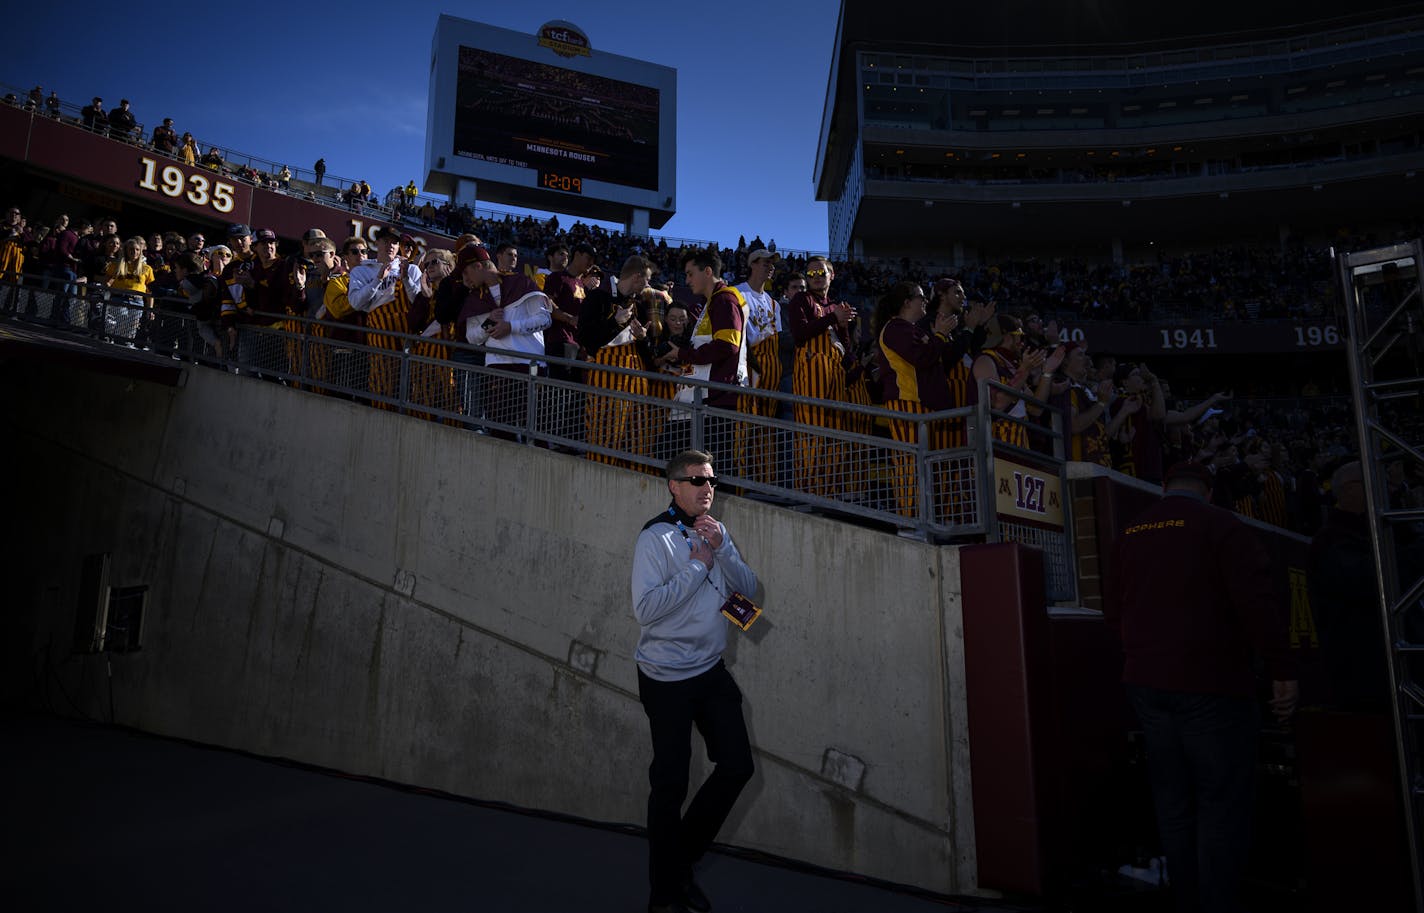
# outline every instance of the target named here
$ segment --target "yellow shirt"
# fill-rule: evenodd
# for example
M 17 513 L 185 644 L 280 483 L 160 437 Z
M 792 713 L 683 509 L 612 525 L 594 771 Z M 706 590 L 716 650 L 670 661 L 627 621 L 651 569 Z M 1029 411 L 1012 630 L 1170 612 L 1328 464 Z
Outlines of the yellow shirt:
M 106 271 L 109 285 L 113 289 L 141 294 L 146 292 L 149 286 L 154 280 L 154 273 L 151 267 L 146 263 L 136 272 L 122 276 L 118 275 L 119 261 L 115 261 L 107 264 Z

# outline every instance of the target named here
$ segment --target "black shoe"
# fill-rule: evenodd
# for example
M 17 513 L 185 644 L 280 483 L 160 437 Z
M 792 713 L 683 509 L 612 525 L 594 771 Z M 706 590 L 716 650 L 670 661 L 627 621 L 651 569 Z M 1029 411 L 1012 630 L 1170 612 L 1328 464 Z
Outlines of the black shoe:
M 689 913 L 688 908 L 681 903 L 676 901 L 671 903 L 661 905 L 649 903 L 648 907 L 648 913 Z
M 685 906 L 696 913 L 708 913 L 712 908 L 711 902 L 705 893 L 693 878 L 689 877 L 683 885 L 682 890 L 682 901 Z

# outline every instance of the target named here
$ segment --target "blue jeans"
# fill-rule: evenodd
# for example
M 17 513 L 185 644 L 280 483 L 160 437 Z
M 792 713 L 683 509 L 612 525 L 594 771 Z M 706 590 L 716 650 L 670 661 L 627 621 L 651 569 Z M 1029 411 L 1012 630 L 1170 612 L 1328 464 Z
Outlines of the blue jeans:
M 76 291 L 76 283 L 77 275 L 74 270 L 68 267 L 57 267 L 51 266 L 44 268 L 42 286 L 44 290 L 57 289 L 50 317 L 53 319 L 64 321 L 65 310 L 69 299 Z M 37 309 L 32 295 L 26 314 L 33 314 Z
M 1241 909 L 1237 895 L 1250 850 L 1259 718 L 1255 701 L 1247 697 L 1180 692 L 1127 684 L 1127 693 L 1144 731 L 1149 776 L 1160 833 L 1178 913 L 1234 913 Z
M 483 354 L 456 348 L 449 357 L 452 362 L 463 367 L 456 368 L 457 385 L 460 391 L 460 411 L 466 418 L 465 427 L 472 429 L 480 427 L 479 421 L 483 418 L 484 408 L 482 385 L 485 379 L 467 366 L 481 366 L 485 363 Z

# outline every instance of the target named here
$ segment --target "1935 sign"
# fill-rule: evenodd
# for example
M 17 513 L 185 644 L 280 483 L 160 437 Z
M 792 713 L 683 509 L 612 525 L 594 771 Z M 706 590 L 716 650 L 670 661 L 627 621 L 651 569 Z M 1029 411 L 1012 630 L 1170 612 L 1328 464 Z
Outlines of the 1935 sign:
M 233 184 L 195 170 L 189 171 L 172 162 L 162 166 L 155 159 L 145 156 L 140 159 L 142 175 L 137 184 L 138 189 L 158 193 L 173 199 L 184 199 L 193 206 L 209 207 L 222 216 L 232 213 L 235 206 L 235 188 Z

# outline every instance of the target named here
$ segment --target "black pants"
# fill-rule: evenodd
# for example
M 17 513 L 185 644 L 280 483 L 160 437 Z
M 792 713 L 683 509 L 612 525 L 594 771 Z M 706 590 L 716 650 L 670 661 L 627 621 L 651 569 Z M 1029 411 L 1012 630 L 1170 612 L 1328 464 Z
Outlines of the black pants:
M 1129 684 L 1126 690 L 1144 731 L 1150 784 L 1177 909 L 1181 913 L 1233 913 L 1240 910 L 1238 892 L 1251 847 L 1251 827 L 1254 809 L 1254 780 L 1259 724 L 1257 708 L 1252 698 L 1171 691 Z
M 667 904 L 679 899 L 682 884 L 691 874 L 692 865 L 706 852 L 753 772 L 753 761 L 741 707 L 741 692 L 721 661 L 715 667 L 691 679 L 669 682 L 653 680 L 638 670 L 639 694 L 650 724 L 654 754 L 649 770 L 651 788 L 648 805 L 649 862 L 652 904 Z M 683 814 L 681 809 L 688 791 L 691 754 L 691 728 L 695 723 L 706 744 L 709 759 L 716 766 Z

